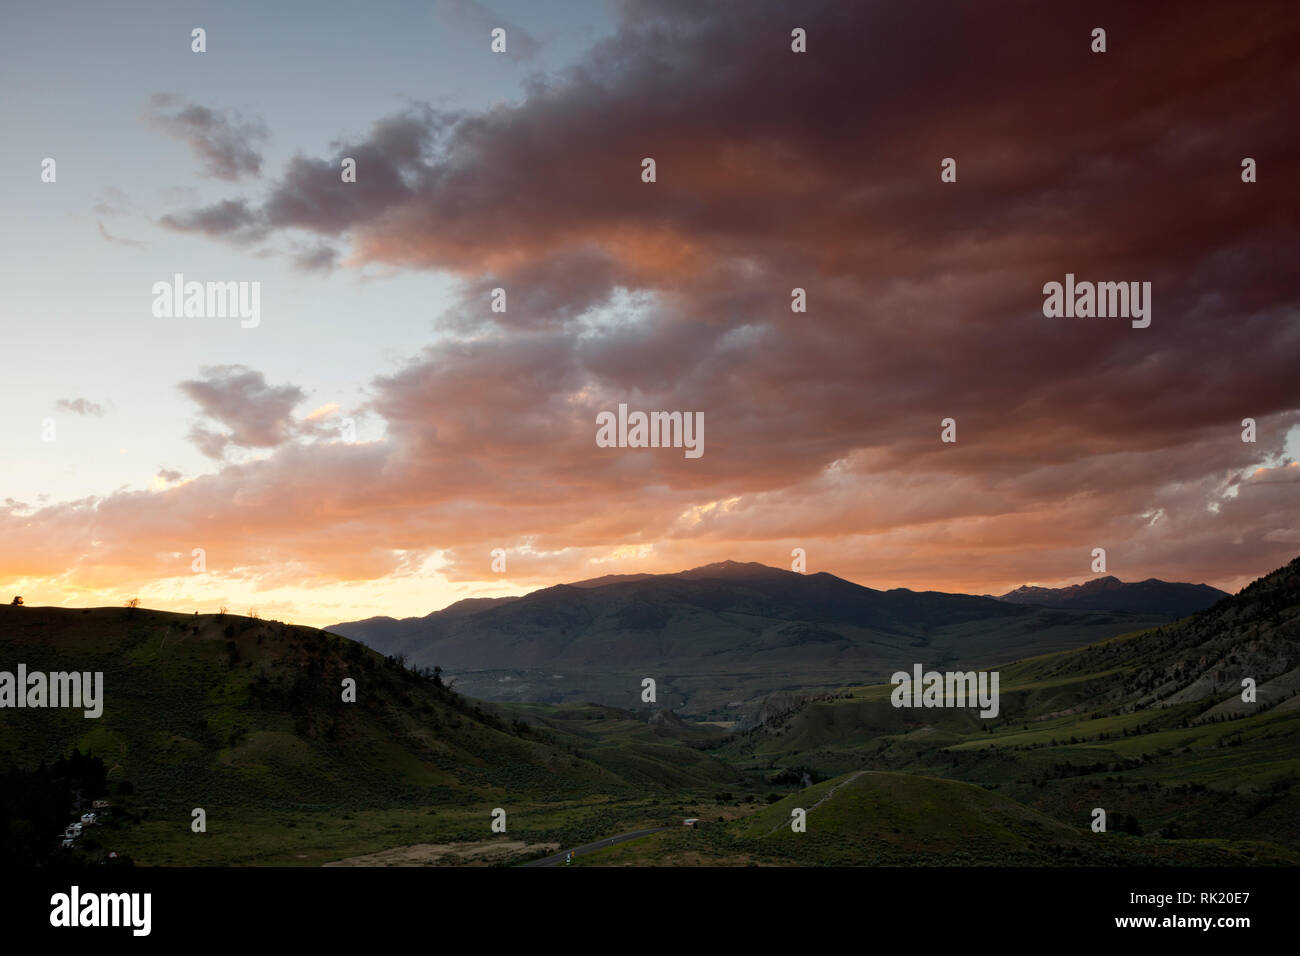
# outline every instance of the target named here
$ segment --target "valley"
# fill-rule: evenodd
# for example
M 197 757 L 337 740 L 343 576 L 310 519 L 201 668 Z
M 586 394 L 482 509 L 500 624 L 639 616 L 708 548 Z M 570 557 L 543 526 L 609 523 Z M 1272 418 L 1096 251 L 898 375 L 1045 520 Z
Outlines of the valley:
M 102 673 L 102 714 L 92 720 L 72 708 L 0 709 L 0 769 L 9 781 L 3 854 L 12 861 L 95 862 L 112 853 L 137 865 L 515 866 L 585 848 L 568 865 L 1271 865 L 1300 863 L 1300 559 L 1209 608 L 1088 643 L 1053 648 L 1089 629 L 1074 616 L 1053 625 L 1054 610 L 981 598 L 937 602 L 912 593 L 828 603 L 815 626 L 863 627 L 894 642 L 864 642 L 890 661 L 954 659 L 959 642 L 936 640 L 985 620 L 990 604 L 1048 629 L 1007 637 L 1000 663 L 994 634 L 984 632 L 961 656 L 990 661 L 998 675 L 996 717 L 971 708 L 897 708 L 887 676 L 853 683 L 854 670 L 828 668 L 822 687 L 802 686 L 798 674 L 779 673 L 790 689 L 765 694 L 737 721 L 705 721 L 666 705 L 473 699 L 446 669 L 379 652 L 336 633 L 233 615 L 187 615 L 130 608 L 0 607 L 0 655 L 7 670 Z M 69 850 L 56 850 L 25 795 L 51 793 L 40 769 L 71 753 L 87 755 L 102 778 L 81 797 L 104 797 L 113 810 Z M 750 600 L 790 606 L 776 577 L 767 596 L 747 582 Z M 829 596 L 845 593 L 834 580 L 810 582 Z M 1240 701 L 1246 676 L 1258 685 L 1255 702 Z M 806 811 L 806 833 L 789 827 L 795 809 Z M 206 811 L 203 833 L 189 826 L 194 807 Z M 498 808 L 507 814 L 506 833 L 489 829 Z M 1109 821 L 1104 833 L 1089 828 L 1098 807 Z M 344 703 L 343 680 L 355 680 L 355 703 Z M 771 669 L 755 668 L 754 696 Z

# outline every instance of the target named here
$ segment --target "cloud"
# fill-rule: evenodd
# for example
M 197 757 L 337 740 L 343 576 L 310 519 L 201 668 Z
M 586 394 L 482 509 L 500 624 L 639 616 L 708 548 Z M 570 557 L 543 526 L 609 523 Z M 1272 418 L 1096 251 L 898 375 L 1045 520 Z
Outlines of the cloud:
M 109 233 L 101 220 L 97 222 L 99 235 L 107 241 L 123 245 L 134 248 L 146 248 L 146 244 L 139 241 L 115 236 Z
M 269 134 L 264 124 L 257 120 L 246 120 L 237 113 L 218 111 L 196 104 L 185 104 L 172 94 L 158 92 L 150 99 L 145 115 L 148 123 L 173 138 L 188 145 L 210 176 L 227 181 L 234 181 L 246 176 L 259 176 L 263 159 L 253 144 L 266 140 Z
M 104 407 L 100 404 L 84 398 L 60 399 L 54 404 L 57 409 L 83 416 L 103 417 Z
M 229 446 L 241 448 L 275 448 L 290 440 L 298 431 L 292 415 L 293 408 L 306 397 L 301 389 L 294 385 L 269 386 L 262 373 L 237 365 L 203 367 L 202 378 L 180 382 L 179 389 L 198 405 L 203 416 L 226 429 L 222 432 L 212 430 L 205 424 L 195 424 L 190 437 L 201 452 L 213 458 L 221 458 Z
M 304 417 L 304 421 L 318 421 L 334 414 L 340 407 L 338 403 L 329 403 L 320 406 Z
M 293 261 L 296 268 L 309 272 L 330 272 L 337 263 L 339 252 L 332 247 L 322 244 L 318 244 L 295 254 Z
M 160 224 L 169 229 L 179 232 L 196 232 L 214 238 L 223 238 L 242 243 L 257 241 L 267 233 L 260 217 L 251 210 L 245 200 L 223 200 L 222 201 L 177 215 L 167 214 L 160 218 Z
M 101 192 L 101 197 L 92 208 L 98 215 L 108 217 L 127 215 L 134 210 L 134 205 L 126 193 L 117 187 L 107 186 Z
M 257 241 L 276 231 L 300 230 L 331 238 L 344 234 L 359 222 L 377 219 L 387 209 L 413 200 L 413 183 L 427 172 L 426 157 L 434 150 L 441 136 L 455 121 L 454 114 L 439 113 L 427 107 L 416 107 L 405 113 L 381 119 L 374 124 L 369 139 L 359 143 L 334 143 L 334 155 L 326 161 L 298 155 L 292 158 L 260 207 L 248 198 L 231 199 L 161 217 L 161 225 L 174 231 L 197 233 L 238 243 Z M 338 253 L 322 241 L 309 252 L 296 254 L 295 262 L 301 269 L 321 269 L 336 258 Z M 357 182 L 342 184 L 341 173 L 344 158 L 356 162 Z
M 497 28 L 504 29 L 506 34 L 506 50 L 504 55 L 517 62 L 528 60 L 535 56 L 540 47 L 539 41 L 521 27 L 502 18 L 488 9 L 477 0 L 436 0 L 433 13 L 439 21 L 460 31 L 470 43 L 483 43 L 483 49 L 487 50 L 492 31 Z

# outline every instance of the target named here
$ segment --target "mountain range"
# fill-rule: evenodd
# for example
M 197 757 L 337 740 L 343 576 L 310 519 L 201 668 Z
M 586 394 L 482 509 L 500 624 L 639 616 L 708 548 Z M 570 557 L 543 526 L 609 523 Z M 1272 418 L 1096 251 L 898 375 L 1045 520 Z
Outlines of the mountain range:
M 1174 619 L 1202 610 L 1229 596 L 1228 593 L 1204 584 L 1171 583 L 1152 578 L 1139 582 L 1124 582 L 1113 576 L 1106 576 L 1068 587 L 1053 589 L 1025 585 L 997 597 L 998 600 L 1019 604 L 1072 609 L 1100 609 L 1164 615 Z
M 874 590 L 826 573 L 802 574 L 757 564 L 727 561 L 672 574 L 615 575 L 542 589 L 518 598 L 464 600 L 426 616 L 402 619 L 383 617 L 331 625 L 326 630 L 361 641 L 384 654 L 401 657 L 418 666 L 440 666 L 459 681 L 458 688 L 483 699 L 558 703 L 588 701 L 631 708 L 640 705 L 644 678 L 655 679 L 657 701 L 688 715 L 730 719 L 754 712 L 765 697 L 783 691 L 823 690 L 876 680 L 917 663 L 929 666 L 977 666 L 1074 647 L 1193 614 L 1227 595 L 1210 587 L 1150 581 L 1129 585 L 1110 578 L 1058 591 L 1021 588 L 999 598 L 908 589 Z

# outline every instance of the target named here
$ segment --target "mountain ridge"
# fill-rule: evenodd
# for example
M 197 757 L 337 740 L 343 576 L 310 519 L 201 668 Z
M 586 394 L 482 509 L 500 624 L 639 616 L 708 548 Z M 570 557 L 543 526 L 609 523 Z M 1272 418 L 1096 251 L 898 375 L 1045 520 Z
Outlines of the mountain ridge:
M 1005 602 L 1046 607 L 1135 611 L 1180 617 L 1203 610 L 1228 597 L 1228 593 L 1208 585 L 1164 581 L 1153 577 L 1137 582 L 1125 582 L 1111 574 L 1061 588 L 1047 588 L 1025 584 L 994 598 Z
M 420 665 L 444 667 L 471 694 L 485 699 L 560 703 L 586 701 L 624 707 L 638 707 L 643 678 L 656 678 L 661 701 L 695 715 L 729 716 L 729 711 L 753 709 L 770 693 L 792 690 L 823 691 L 889 673 L 903 665 L 986 664 L 1073 647 L 1163 623 L 1183 615 L 1181 606 L 1161 613 L 1100 607 L 1051 608 L 982 596 L 897 588 L 879 591 L 824 572 L 805 574 L 751 562 L 725 561 L 669 574 L 609 576 L 539 589 L 522 596 L 473 605 L 462 602 L 416 619 L 344 622 L 325 629 Z

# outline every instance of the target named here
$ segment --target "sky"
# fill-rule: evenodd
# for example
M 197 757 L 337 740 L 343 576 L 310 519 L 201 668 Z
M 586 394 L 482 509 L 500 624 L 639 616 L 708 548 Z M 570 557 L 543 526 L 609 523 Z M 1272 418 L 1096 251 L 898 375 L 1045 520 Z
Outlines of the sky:
M 442 0 L 329 7 L 308 3 L 6 4 L 0 18 L 3 375 L 0 386 L 0 588 L 37 605 L 229 609 L 304 624 L 427 613 L 464 597 L 510 594 L 610 573 L 667 572 L 724 560 L 804 566 L 878 588 L 1000 593 L 1025 583 L 1058 586 L 1094 578 L 1094 549 L 1105 549 L 1107 574 L 1241 587 L 1300 554 L 1300 235 L 1297 231 L 1300 10 L 1290 3 L 937 3 Z M 598 445 L 597 416 L 619 408 L 703 415 L 704 452 Z M 1044 284 L 1077 280 L 1150 283 L 1151 321 L 1044 315 Z M 157 314 L 155 284 L 185 281 L 258 283 L 259 317 Z

